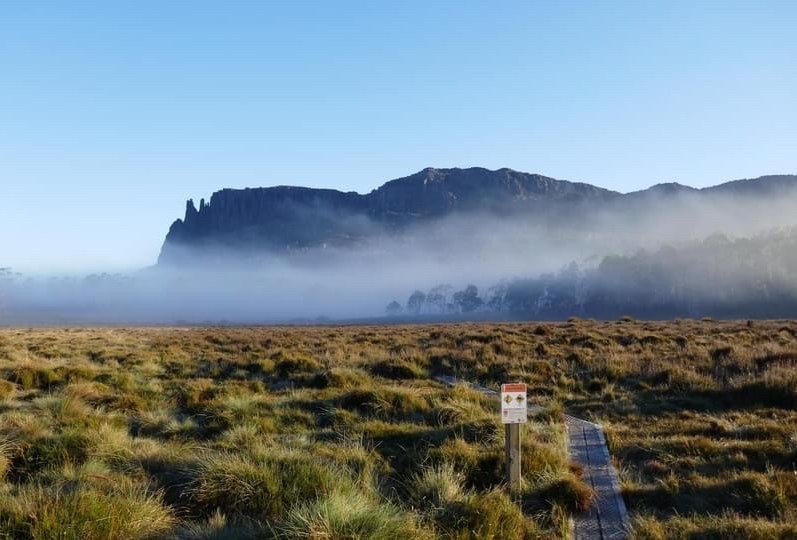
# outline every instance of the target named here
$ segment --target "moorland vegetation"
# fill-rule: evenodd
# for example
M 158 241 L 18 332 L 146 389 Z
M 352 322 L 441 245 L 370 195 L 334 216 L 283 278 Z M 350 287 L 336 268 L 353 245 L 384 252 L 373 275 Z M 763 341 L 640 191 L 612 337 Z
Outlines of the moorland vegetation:
M 580 477 L 582 466 L 569 460 L 562 416 L 564 411 L 603 423 L 637 538 L 794 538 L 797 534 L 797 328 L 795 322 L 636 321 L 628 318 L 610 322 L 527 323 L 332 327 L 209 328 L 0 329 L 0 538 L 562 538 L 568 535 L 568 517 L 589 505 L 592 494 Z M 465 386 L 448 388 L 431 380 L 433 374 L 453 374 L 490 386 L 513 379 L 528 382 L 530 398 L 544 409 L 523 428 L 523 491 L 514 499 L 504 490 L 503 432 L 494 401 Z

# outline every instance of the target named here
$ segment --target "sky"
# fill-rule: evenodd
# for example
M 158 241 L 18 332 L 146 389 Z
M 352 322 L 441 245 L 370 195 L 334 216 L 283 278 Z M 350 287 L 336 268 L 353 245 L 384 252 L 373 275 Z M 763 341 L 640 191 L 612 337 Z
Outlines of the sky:
M 797 2 L 671 1 L 504 1 L 305 2 L 225 1 L 61 1 L 5 0 L 0 7 L 0 265 L 31 273 L 126 271 L 154 264 L 170 222 L 183 216 L 186 199 L 206 197 L 222 188 L 290 184 L 367 192 L 386 181 L 429 167 L 505 167 L 594 184 L 624 192 L 671 180 L 700 187 L 734 179 L 797 171 Z

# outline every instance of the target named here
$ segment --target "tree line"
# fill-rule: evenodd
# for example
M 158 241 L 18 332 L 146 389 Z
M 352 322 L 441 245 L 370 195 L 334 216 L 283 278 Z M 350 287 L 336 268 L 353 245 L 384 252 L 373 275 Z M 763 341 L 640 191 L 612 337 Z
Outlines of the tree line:
M 751 238 L 730 239 L 724 235 L 716 234 L 702 241 L 689 242 L 676 247 L 666 246 L 654 251 L 641 250 L 631 255 L 604 257 L 597 266 L 586 267 L 573 263 L 554 274 L 517 278 L 501 282 L 480 292 L 474 284 L 457 291 L 449 285 L 439 285 L 426 292 L 415 290 L 402 305 L 395 301 L 388 306 L 388 314 L 410 316 L 466 314 L 476 312 L 495 312 L 514 317 L 549 319 L 560 319 L 572 316 L 611 318 L 627 315 L 642 318 L 701 317 L 706 316 L 729 318 L 797 318 L 797 228 L 784 228 Z

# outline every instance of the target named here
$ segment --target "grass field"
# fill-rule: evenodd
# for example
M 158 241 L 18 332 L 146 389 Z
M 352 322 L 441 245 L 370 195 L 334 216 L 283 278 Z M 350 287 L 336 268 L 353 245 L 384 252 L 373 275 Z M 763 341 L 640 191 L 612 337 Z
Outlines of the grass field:
M 567 459 L 563 411 L 603 423 L 638 538 L 797 538 L 797 323 L 686 321 L 649 323 L 626 320 L 606 323 L 574 320 L 560 324 L 470 324 L 366 327 L 139 329 L 0 329 L 0 537 L 19 538 L 566 538 L 569 514 L 589 504 L 591 493 L 580 478 L 580 466 Z M 523 427 L 523 493 L 513 501 L 503 490 L 503 432 L 494 402 L 462 386 L 450 390 L 428 379 L 436 373 L 455 374 L 489 385 L 516 379 L 530 384 L 530 398 L 548 411 Z

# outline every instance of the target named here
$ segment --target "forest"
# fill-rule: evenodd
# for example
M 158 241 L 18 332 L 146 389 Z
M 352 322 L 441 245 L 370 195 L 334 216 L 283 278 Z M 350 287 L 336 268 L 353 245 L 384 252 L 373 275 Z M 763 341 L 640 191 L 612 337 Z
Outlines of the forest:
M 702 317 L 735 318 L 776 318 L 797 316 L 797 228 L 782 228 L 749 238 L 732 239 L 717 233 L 704 240 L 662 247 L 656 250 L 640 250 L 631 255 L 607 255 L 596 265 L 590 266 L 573 262 L 557 273 L 506 280 L 483 290 L 472 284 L 457 292 L 452 285 L 438 285 L 425 292 L 416 289 L 402 306 L 396 300 L 386 307 L 389 315 L 407 317 L 474 314 L 503 314 L 510 318 L 561 319 L 576 316 L 606 319 L 628 316 L 643 318 Z

